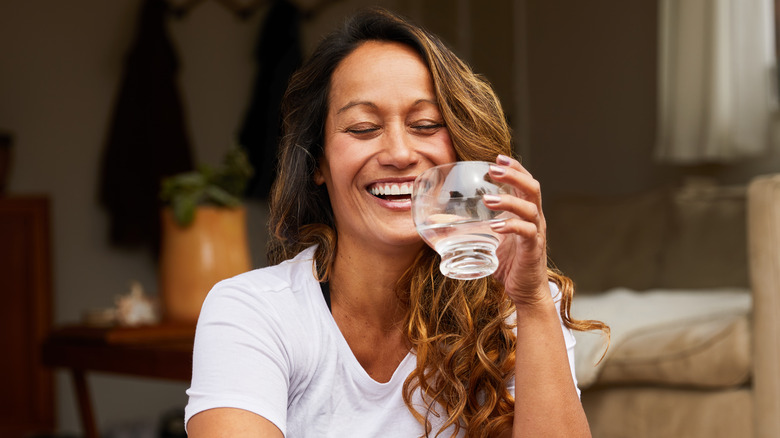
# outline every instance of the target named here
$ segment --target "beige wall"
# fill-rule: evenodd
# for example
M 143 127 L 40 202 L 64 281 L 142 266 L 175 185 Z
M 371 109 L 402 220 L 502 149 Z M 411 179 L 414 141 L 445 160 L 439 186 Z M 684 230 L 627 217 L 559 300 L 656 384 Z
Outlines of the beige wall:
M 526 42 L 527 49 L 528 131 L 531 170 L 540 181 L 548 199 L 562 193 L 608 194 L 637 192 L 662 185 L 677 184 L 687 175 L 709 176 L 724 183 L 745 183 L 758 174 L 780 171 L 780 154 L 777 146 L 765 156 L 729 165 L 685 166 L 658 164 L 653 161 L 656 122 L 657 32 L 657 2 L 612 0 L 573 2 L 562 0 L 522 0 L 527 9 Z
M 656 27 L 656 3 L 648 1 L 620 1 L 564 2 L 554 1 L 528 1 L 528 63 L 529 67 L 531 164 L 546 191 L 553 193 L 575 191 L 592 193 L 611 192 L 631 192 L 657 184 L 665 169 L 651 163 L 655 127 Z
M 679 170 L 653 165 L 650 160 L 655 124 L 655 2 L 614 0 L 575 2 L 556 0 L 424 0 L 389 0 L 379 3 L 393 6 L 417 19 L 451 43 L 459 53 L 494 83 L 513 123 L 530 167 L 549 194 L 569 191 L 628 192 L 659 184 L 675 176 Z M 118 250 L 107 245 L 107 217 L 96 202 L 99 160 L 123 66 L 123 57 L 131 41 L 140 0 L 0 1 L 0 127 L 15 134 L 15 164 L 9 190 L 14 194 L 47 193 L 53 200 L 55 315 L 56 323 L 75 321 L 89 308 L 112 306 L 115 295 L 126 292 L 130 281 L 138 280 L 152 293 L 157 292 L 154 260 L 144 251 Z M 238 21 L 215 2 L 205 1 L 183 20 L 170 22 L 170 30 L 181 61 L 180 84 L 194 152 L 199 162 L 216 163 L 229 146 L 247 103 L 254 71 L 251 55 L 264 10 L 245 21 Z M 101 375 L 92 377 L 94 401 L 101 427 L 134 420 L 153 418 L 164 410 L 185 404 L 184 384 Z M 304 36 L 308 52 L 322 33 L 360 4 L 373 3 L 366 0 L 341 0 L 305 25 Z M 250 203 L 250 239 L 255 266 L 263 265 L 266 208 L 261 202 Z M 63 431 L 79 432 L 70 381 L 58 374 L 60 424 Z M 776 159 L 708 171 L 725 178 L 744 179 L 758 171 L 778 169 Z M 528 71 L 517 70 L 525 52 Z M 525 17 L 526 27 L 518 27 L 517 17 Z M 300 0 L 303 5 L 317 0 Z

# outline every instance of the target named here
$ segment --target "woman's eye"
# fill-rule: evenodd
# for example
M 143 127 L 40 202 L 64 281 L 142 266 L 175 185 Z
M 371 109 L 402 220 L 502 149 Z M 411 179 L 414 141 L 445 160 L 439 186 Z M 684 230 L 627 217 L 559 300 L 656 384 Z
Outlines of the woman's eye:
M 373 133 L 379 130 L 380 128 L 376 126 L 360 126 L 356 127 L 353 127 L 346 129 L 346 132 L 357 135 L 364 135 Z
M 413 129 L 419 132 L 426 133 L 433 133 L 444 127 L 444 123 L 422 123 L 413 125 L 412 126 Z

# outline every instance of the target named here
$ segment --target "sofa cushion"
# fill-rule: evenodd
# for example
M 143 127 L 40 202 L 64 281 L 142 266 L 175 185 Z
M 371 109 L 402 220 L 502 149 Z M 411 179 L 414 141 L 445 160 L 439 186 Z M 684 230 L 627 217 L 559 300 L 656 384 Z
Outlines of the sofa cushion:
M 705 387 L 723 387 L 736 386 L 746 382 L 750 375 L 750 333 L 747 315 L 725 315 L 675 323 L 629 337 L 618 346 L 605 364 L 598 379 L 598 384 L 642 383 Z
M 721 186 L 710 180 L 690 178 L 677 188 L 662 188 L 637 194 L 608 196 L 560 195 L 551 199 L 545 207 L 548 229 L 549 255 L 555 266 L 573 279 L 579 293 L 599 293 L 615 287 L 622 287 L 638 290 L 669 288 L 749 287 L 746 227 L 746 188 L 742 186 Z
M 672 216 L 660 263 L 656 288 L 678 288 L 745 287 L 749 285 L 748 272 L 746 210 L 746 186 L 721 186 L 705 179 L 692 179 L 674 192 Z
M 652 288 L 656 283 L 663 251 L 671 221 L 671 206 L 672 198 L 669 190 L 658 190 L 635 195 L 591 196 L 565 195 L 551 200 L 545 211 L 548 227 L 549 257 L 557 268 L 574 280 L 578 293 L 602 292 L 613 287 L 624 287 L 640 290 Z
M 687 290 L 651 290 L 640 293 L 621 287 L 602 294 L 576 296 L 572 308 L 572 316 L 579 319 L 598 319 L 611 327 L 611 345 L 604 354 L 604 341 L 598 334 L 574 332 L 577 343 L 575 351 L 577 377 L 581 389 L 595 384 L 602 385 L 632 383 L 674 385 L 702 387 L 727 387 L 745 383 L 749 378 L 752 365 L 750 351 L 751 342 L 749 318 L 751 303 L 750 291 L 739 289 Z

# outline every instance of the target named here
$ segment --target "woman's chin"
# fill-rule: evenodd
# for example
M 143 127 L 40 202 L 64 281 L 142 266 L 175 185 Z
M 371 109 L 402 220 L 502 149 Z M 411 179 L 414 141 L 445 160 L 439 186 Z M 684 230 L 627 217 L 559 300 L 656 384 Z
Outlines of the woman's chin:
M 385 236 L 382 240 L 390 246 L 398 248 L 407 248 L 411 251 L 419 251 L 419 248 L 426 245 L 419 234 L 413 229 L 410 231 L 398 232 Z

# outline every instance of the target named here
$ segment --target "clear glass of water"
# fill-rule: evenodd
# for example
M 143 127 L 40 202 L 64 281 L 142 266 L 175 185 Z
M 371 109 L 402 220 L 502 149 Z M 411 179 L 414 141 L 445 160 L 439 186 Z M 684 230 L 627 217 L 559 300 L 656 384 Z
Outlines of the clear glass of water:
M 490 223 L 511 218 L 511 213 L 493 210 L 486 207 L 482 199 L 485 194 L 502 194 L 513 193 L 513 187 L 494 181 L 489 175 L 489 167 L 492 163 L 477 161 L 462 161 L 433 167 L 417 177 L 414 183 L 412 197 L 412 215 L 418 232 L 426 243 L 434 249 L 441 257 L 440 271 L 446 276 L 457 279 L 476 279 L 492 274 L 499 267 L 496 252 L 501 236 L 490 228 Z

